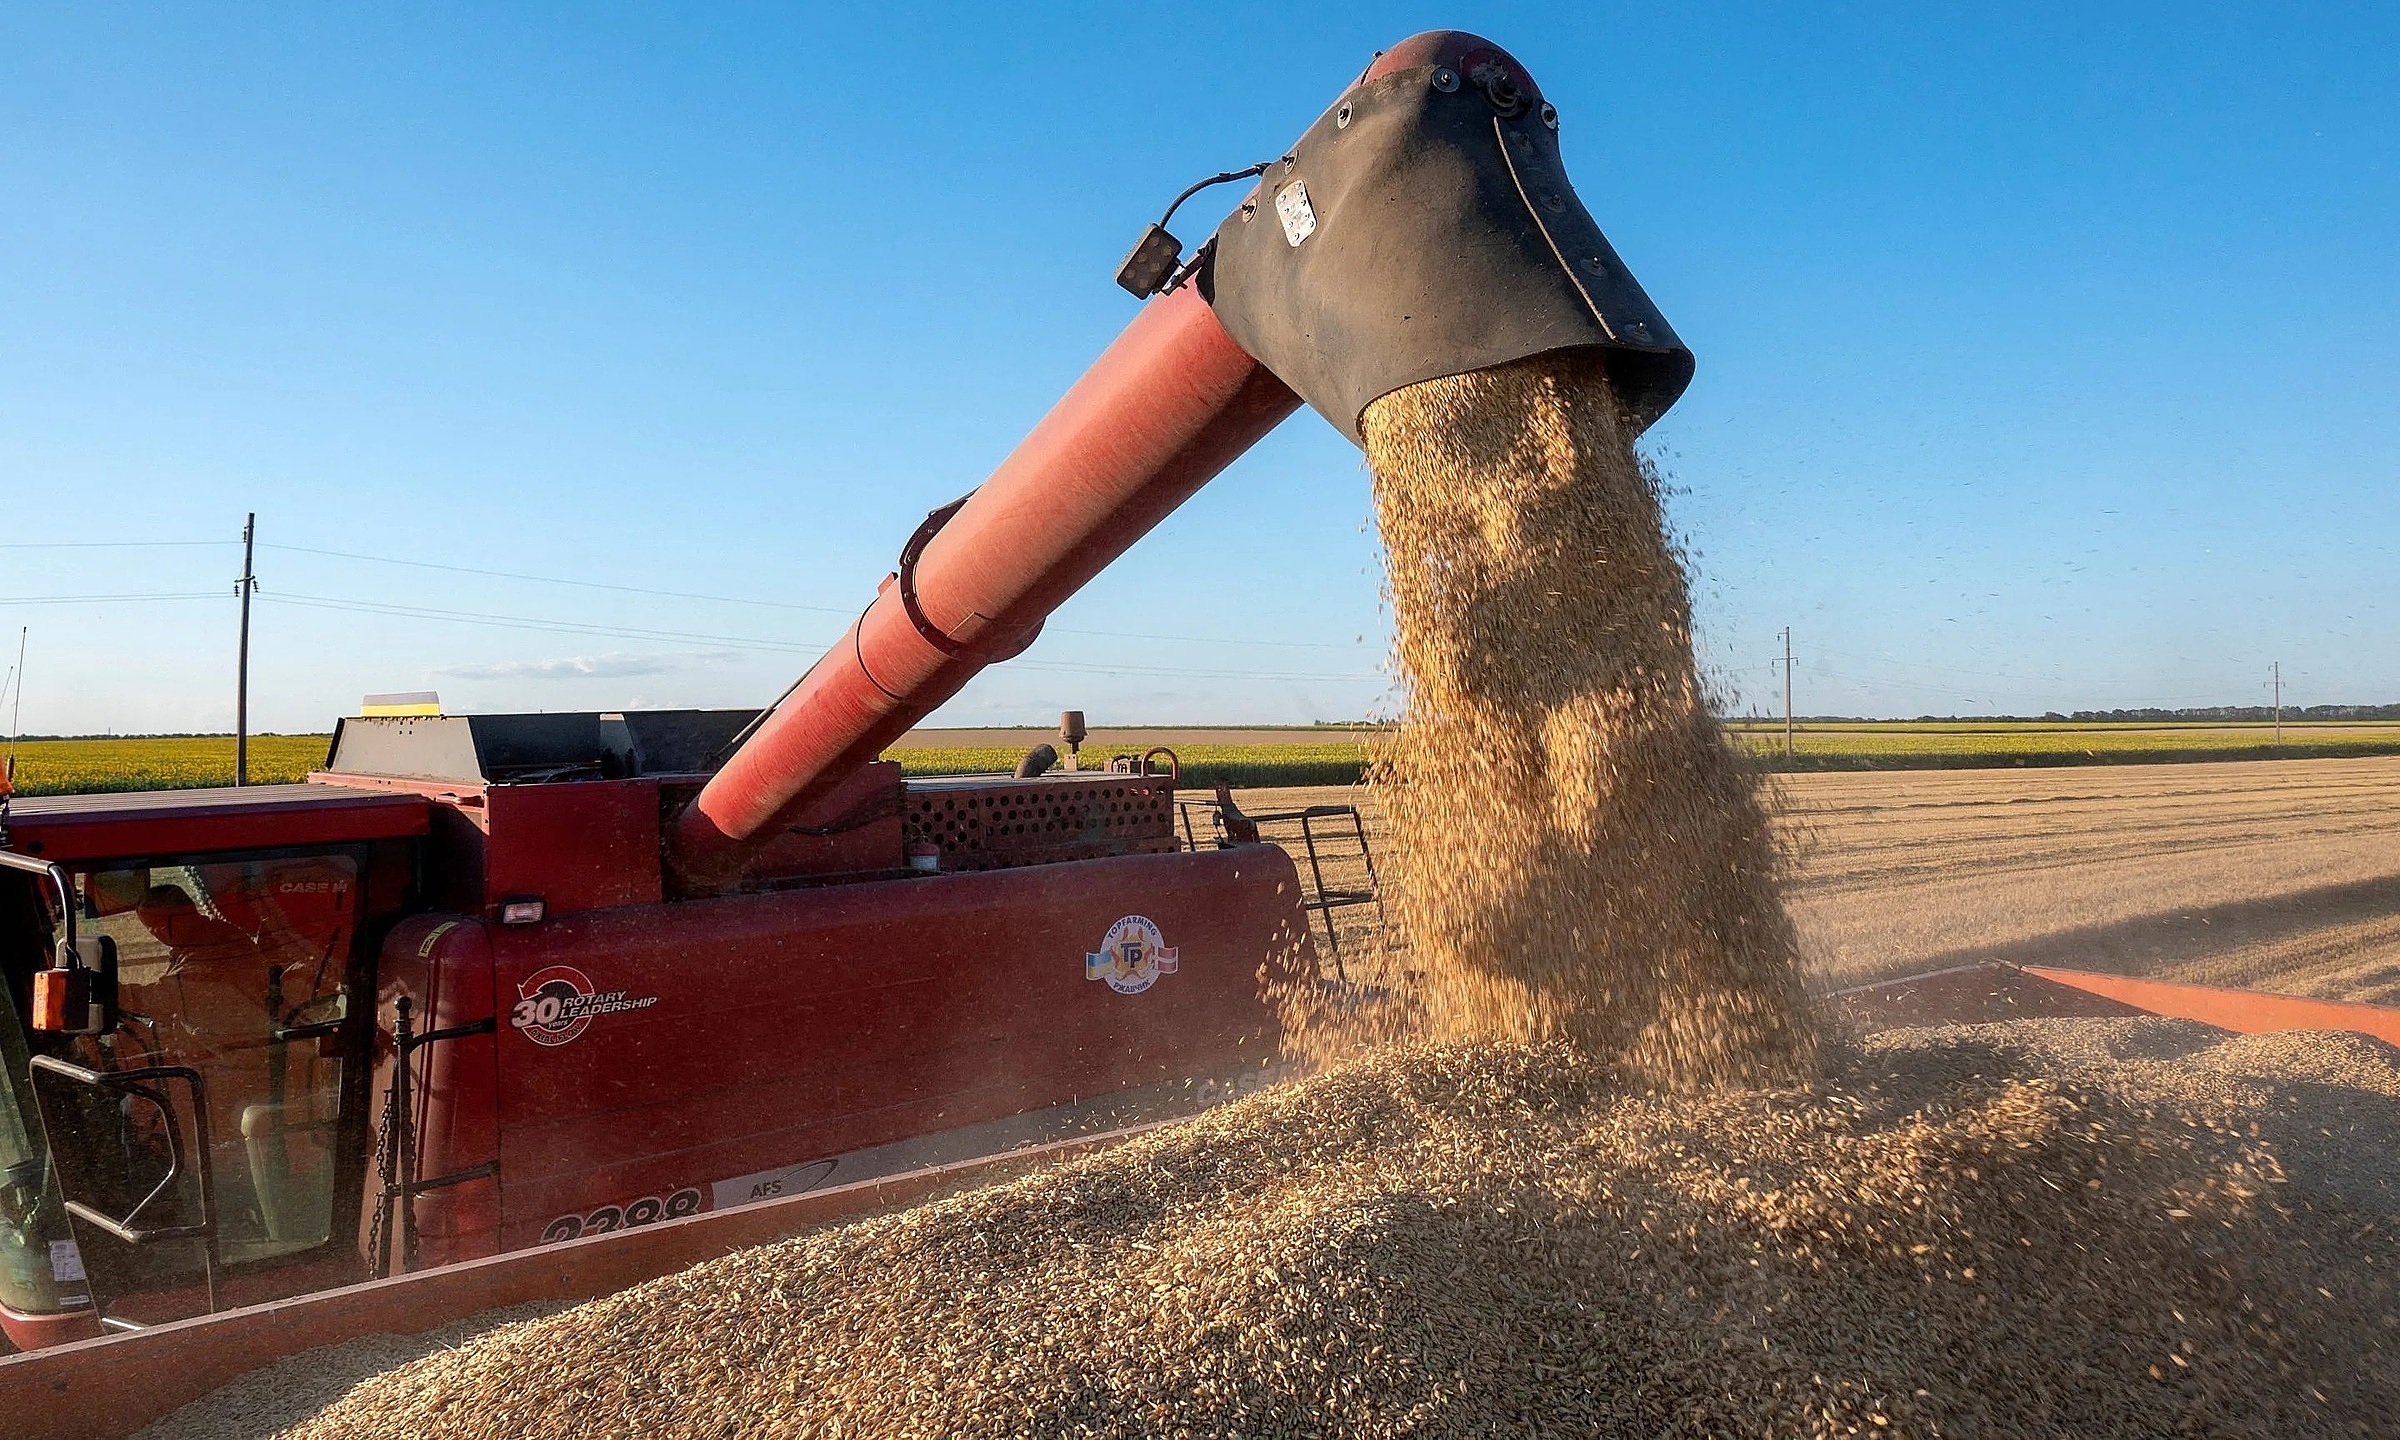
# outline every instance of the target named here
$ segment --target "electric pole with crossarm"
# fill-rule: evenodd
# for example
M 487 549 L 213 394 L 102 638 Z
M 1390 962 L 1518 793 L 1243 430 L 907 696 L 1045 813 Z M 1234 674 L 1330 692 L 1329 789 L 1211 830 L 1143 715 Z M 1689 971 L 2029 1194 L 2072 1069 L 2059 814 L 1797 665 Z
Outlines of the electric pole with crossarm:
M 1784 753 L 1788 763 L 1793 755 L 1793 690 L 1792 667 L 1791 630 L 1787 625 L 1783 634 L 1784 646 L 1783 667 L 1784 689 Z
M 243 532 L 244 572 L 236 586 L 240 601 L 240 620 L 237 668 L 236 751 L 233 783 L 238 787 L 247 786 L 247 704 L 251 598 L 257 586 L 253 570 L 253 550 L 255 515 L 253 511 L 247 515 Z

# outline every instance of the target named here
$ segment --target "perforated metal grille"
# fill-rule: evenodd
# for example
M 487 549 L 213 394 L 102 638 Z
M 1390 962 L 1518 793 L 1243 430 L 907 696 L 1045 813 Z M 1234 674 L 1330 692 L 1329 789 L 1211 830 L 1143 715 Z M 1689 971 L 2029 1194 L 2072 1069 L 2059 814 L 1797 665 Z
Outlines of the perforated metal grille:
M 1024 780 L 1002 777 L 949 777 L 909 781 L 905 793 L 905 840 L 910 843 L 929 842 L 939 848 L 944 870 L 981 870 L 1113 855 L 1169 852 L 1179 848 L 1174 823 L 1174 793 L 1164 778 L 1094 773 Z

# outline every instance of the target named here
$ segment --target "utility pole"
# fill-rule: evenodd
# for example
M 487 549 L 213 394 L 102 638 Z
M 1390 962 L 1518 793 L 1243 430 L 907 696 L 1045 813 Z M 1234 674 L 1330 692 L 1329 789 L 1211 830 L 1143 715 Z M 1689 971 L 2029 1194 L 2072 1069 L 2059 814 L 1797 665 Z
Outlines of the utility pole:
M 2282 707 L 2280 695 L 2280 662 L 2273 662 L 2274 722 L 2274 744 L 2279 750 L 2282 737 Z
M 240 625 L 237 667 L 236 751 L 233 783 L 238 787 L 247 786 L 247 695 L 251 599 L 256 587 L 253 565 L 255 512 L 247 514 L 243 533 L 244 572 L 236 587 L 240 600 Z
M 1783 634 L 1784 646 L 1783 667 L 1784 689 L 1784 754 L 1788 762 L 1793 756 L 1793 691 L 1792 668 L 1791 630 L 1787 625 Z

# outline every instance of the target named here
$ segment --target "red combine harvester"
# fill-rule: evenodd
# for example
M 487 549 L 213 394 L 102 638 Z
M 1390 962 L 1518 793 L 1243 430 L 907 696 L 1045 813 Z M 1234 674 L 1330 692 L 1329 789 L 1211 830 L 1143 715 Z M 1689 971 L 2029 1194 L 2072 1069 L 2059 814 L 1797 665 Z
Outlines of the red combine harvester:
M 358 717 L 340 722 L 325 769 L 302 785 L 18 801 L 0 858 L 0 1326 L 26 1348 L 767 1200 L 872 1171 L 908 1142 L 998 1143 L 1007 1119 L 1256 1069 L 1277 1053 L 1276 985 L 1314 983 L 1314 959 L 1293 862 L 1232 822 L 1209 848 L 1178 844 L 1174 765 L 909 781 L 879 755 L 984 667 L 1022 652 L 1057 606 L 1305 400 L 1353 438 L 1367 403 L 1406 384 L 1570 348 L 1600 353 L 1635 424 L 1648 424 L 1681 394 L 1693 362 L 1566 184 L 1553 109 L 1518 62 L 1477 37 L 1437 31 L 1383 53 L 1285 155 L 1252 170 L 1259 183 L 1190 260 L 1160 221 L 1128 257 L 1118 281 L 1149 303 L 981 488 L 928 517 L 853 628 L 769 711 Z

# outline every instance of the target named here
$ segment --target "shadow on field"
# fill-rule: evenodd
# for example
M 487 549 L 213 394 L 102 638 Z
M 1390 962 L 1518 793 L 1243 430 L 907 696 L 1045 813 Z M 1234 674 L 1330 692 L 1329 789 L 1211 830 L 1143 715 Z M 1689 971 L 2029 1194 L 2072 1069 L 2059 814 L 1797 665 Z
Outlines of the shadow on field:
M 2400 1002 L 2400 877 L 2389 876 L 2232 903 L 2165 911 L 2113 923 L 2078 927 L 1999 944 L 1966 947 L 1914 959 L 1911 970 L 1928 971 L 1989 961 L 2090 970 L 2123 975 L 2273 989 L 2282 992 L 2372 1003 Z

